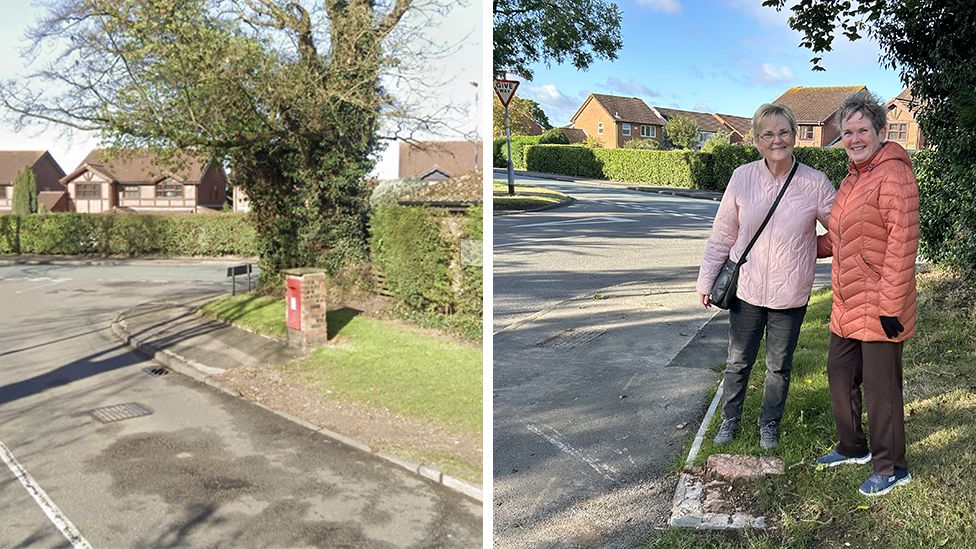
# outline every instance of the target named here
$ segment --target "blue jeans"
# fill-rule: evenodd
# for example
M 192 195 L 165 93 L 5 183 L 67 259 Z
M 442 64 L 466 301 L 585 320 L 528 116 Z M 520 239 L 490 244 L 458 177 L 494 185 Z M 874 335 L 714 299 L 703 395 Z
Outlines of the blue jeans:
M 779 422 L 783 414 L 789 386 L 793 355 L 807 306 L 787 309 L 773 309 L 755 306 L 736 298 L 730 309 L 730 330 L 728 358 L 724 374 L 723 389 L 725 402 L 722 413 L 723 419 L 736 419 L 740 418 L 750 375 L 764 332 L 766 336 L 766 372 L 762 404 L 758 420 L 760 426 L 769 422 Z

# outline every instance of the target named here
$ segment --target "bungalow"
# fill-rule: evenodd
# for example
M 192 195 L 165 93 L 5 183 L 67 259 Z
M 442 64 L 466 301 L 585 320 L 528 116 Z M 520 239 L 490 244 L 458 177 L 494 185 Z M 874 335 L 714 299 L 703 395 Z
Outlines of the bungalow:
M 63 170 L 53 158 L 48 151 L 0 151 L 0 213 L 9 213 L 13 207 L 13 187 L 17 174 L 25 167 L 29 167 L 35 176 L 36 188 L 39 196 L 43 198 L 39 203 L 39 207 L 51 211 L 66 211 L 67 202 L 55 196 L 63 197 L 66 188 L 58 181 L 64 176 Z
M 793 87 L 771 102 L 789 107 L 795 114 L 799 128 L 796 144 L 799 147 L 828 147 L 840 139 L 840 131 L 835 122 L 835 116 L 842 102 L 851 95 L 868 88 L 862 85 L 857 86 L 809 87 Z
M 227 175 L 219 162 L 207 161 L 188 153 L 181 153 L 166 161 L 149 149 L 128 149 L 112 153 L 106 150 L 95 149 L 91 152 L 73 172 L 61 178 L 60 182 L 68 188 L 72 211 L 91 213 L 122 211 L 161 213 L 195 213 L 221 209 L 226 199 Z
M 695 148 L 699 148 L 706 141 L 721 131 L 729 131 L 725 124 L 713 114 L 660 107 L 653 107 L 653 110 L 665 120 L 669 121 L 676 116 L 680 116 L 694 120 L 698 124 L 699 132 L 699 141 Z
M 431 181 L 440 181 L 481 168 L 481 151 L 482 143 L 478 141 L 401 141 L 399 155 L 399 179 L 416 178 Z
M 922 149 L 926 147 L 925 140 L 915 116 L 917 112 L 918 104 L 914 101 L 910 86 L 886 103 L 888 125 L 886 139 L 900 144 L 907 149 L 911 150 Z
M 752 129 L 752 119 L 750 118 L 717 113 L 713 115 L 724 125 L 726 131 L 731 132 L 730 143 L 740 143 L 749 144 L 753 141 L 751 133 Z
M 594 136 L 609 148 L 620 148 L 627 142 L 635 138 L 652 139 L 663 143 L 663 132 L 666 121 L 645 104 L 643 100 L 635 97 L 623 97 L 600 94 L 590 94 L 571 119 L 571 128 L 584 131 L 586 136 Z
M 406 206 L 426 206 L 444 208 L 449 212 L 458 213 L 466 211 L 468 207 L 481 204 L 483 199 L 481 169 L 456 176 L 445 180 L 431 181 L 410 191 L 398 199 L 398 204 Z

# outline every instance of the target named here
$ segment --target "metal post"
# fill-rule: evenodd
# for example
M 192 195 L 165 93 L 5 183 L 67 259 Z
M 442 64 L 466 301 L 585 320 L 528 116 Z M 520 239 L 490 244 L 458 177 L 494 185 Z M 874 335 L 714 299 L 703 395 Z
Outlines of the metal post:
M 236 296 L 236 274 L 232 276 L 232 296 Z
M 505 107 L 505 118 L 507 142 L 508 158 L 508 196 L 514 196 L 515 194 L 513 171 L 513 167 L 511 147 L 511 135 L 509 111 L 508 104 Z
M 252 290 L 251 285 L 251 276 L 252 268 L 251 264 L 248 264 L 247 269 L 248 292 L 249 294 Z

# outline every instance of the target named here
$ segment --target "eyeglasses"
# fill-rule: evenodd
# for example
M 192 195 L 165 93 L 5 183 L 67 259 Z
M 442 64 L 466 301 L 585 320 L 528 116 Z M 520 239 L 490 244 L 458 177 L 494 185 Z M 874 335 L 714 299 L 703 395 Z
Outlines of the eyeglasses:
M 786 141 L 790 139 L 793 135 L 792 131 L 784 130 L 775 134 L 771 132 L 766 132 L 760 135 L 759 134 L 759 138 L 766 142 L 771 142 L 777 137 L 781 140 Z

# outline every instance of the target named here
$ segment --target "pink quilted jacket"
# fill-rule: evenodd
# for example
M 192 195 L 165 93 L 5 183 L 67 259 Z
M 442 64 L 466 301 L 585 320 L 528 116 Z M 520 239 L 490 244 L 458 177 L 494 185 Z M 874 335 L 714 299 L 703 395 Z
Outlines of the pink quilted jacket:
M 783 309 L 803 306 L 808 302 L 813 283 L 817 249 L 816 222 L 827 224 L 836 191 L 824 173 L 800 163 L 795 176 L 772 217 L 741 268 L 738 284 L 737 297 L 753 305 L 775 309 Z M 742 166 L 734 171 L 719 207 L 706 247 L 696 285 L 697 292 L 707 295 L 726 257 L 738 259 L 761 224 L 786 179 L 786 175 L 776 181 L 762 159 Z

